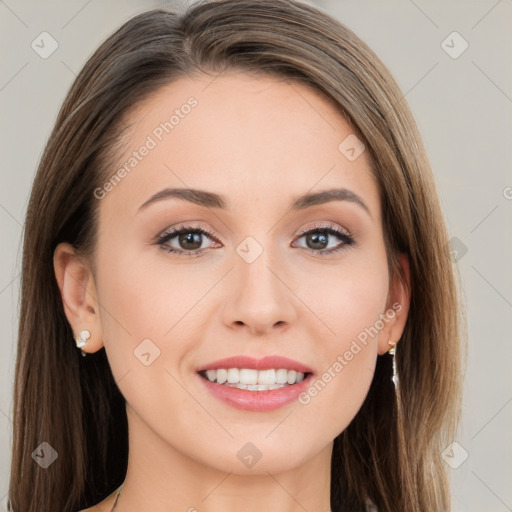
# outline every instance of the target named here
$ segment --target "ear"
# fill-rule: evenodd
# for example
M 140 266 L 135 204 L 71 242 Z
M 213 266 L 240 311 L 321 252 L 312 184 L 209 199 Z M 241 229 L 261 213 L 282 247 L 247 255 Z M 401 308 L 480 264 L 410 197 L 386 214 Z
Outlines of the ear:
M 398 255 L 400 268 L 393 275 L 390 285 L 386 307 L 383 317 L 384 327 L 379 334 L 378 349 L 378 354 L 381 355 L 389 351 L 393 346 L 387 343 L 389 341 L 398 342 L 403 333 L 408 315 L 410 304 L 410 270 L 408 256 L 403 253 Z
M 100 349 L 103 345 L 103 341 L 96 290 L 93 275 L 87 262 L 77 254 L 72 245 L 68 243 L 61 243 L 55 248 L 53 260 L 56 278 L 60 291 L 65 314 L 74 334 L 75 339 L 82 330 L 87 330 L 92 334 L 83 349 L 84 352 L 93 353 Z

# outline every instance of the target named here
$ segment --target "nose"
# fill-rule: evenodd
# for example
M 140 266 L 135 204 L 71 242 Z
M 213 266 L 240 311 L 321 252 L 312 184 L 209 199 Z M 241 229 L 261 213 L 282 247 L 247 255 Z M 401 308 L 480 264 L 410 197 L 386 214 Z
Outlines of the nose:
M 249 264 L 244 261 L 238 261 L 236 271 L 232 273 L 230 283 L 235 283 L 229 294 L 223 310 L 224 323 L 232 329 L 245 330 L 250 334 L 256 336 L 269 335 L 278 330 L 284 330 L 294 322 L 297 316 L 296 308 L 294 304 L 296 297 L 294 293 L 287 284 L 286 276 L 275 265 L 269 266 L 269 261 L 264 257 L 265 251 L 257 260 Z

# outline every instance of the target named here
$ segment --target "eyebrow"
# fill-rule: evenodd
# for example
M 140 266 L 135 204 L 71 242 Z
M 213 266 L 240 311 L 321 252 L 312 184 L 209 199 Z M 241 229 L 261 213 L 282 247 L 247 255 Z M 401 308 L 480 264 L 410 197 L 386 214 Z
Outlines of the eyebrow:
M 139 207 L 139 211 L 147 208 L 150 204 L 164 200 L 171 199 L 178 199 L 186 201 L 209 208 L 222 209 L 227 209 L 228 201 L 224 196 L 214 193 L 202 190 L 186 188 L 166 188 L 156 193 L 152 196 Z M 306 209 L 310 207 L 333 201 L 348 201 L 358 205 L 367 212 L 371 218 L 371 213 L 368 207 L 358 195 L 351 191 L 345 188 L 334 188 L 322 191 L 304 194 L 294 199 L 290 208 L 291 210 L 298 211 Z

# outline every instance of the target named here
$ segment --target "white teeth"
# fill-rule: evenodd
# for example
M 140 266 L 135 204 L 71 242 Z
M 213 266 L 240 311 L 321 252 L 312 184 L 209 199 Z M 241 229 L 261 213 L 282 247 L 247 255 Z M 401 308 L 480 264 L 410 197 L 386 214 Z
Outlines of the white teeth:
M 227 382 L 230 383 L 238 383 L 240 380 L 239 369 L 237 368 L 231 368 L 227 370 Z
M 238 388 L 239 389 L 246 389 L 252 391 L 264 391 L 278 389 L 287 386 L 287 384 L 281 384 L 263 385 L 259 384 L 253 385 L 246 385 L 238 383 L 234 384 L 226 383 L 225 386 Z
M 304 373 L 293 370 L 282 369 L 269 369 L 263 370 L 230 368 L 228 369 L 206 370 L 206 377 L 210 382 L 214 382 L 232 387 L 238 387 L 241 389 L 248 389 L 254 391 L 261 391 L 269 389 L 275 389 L 300 382 L 304 379 Z
M 258 384 L 267 385 L 268 385 L 276 383 L 275 378 L 275 370 L 273 369 L 270 369 L 266 370 L 260 370 L 258 373 Z
M 248 385 L 254 385 L 258 383 L 258 371 L 254 369 L 240 369 L 239 373 L 240 383 Z
M 214 378 L 211 377 L 207 374 L 208 379 L 212 382 L 215 382 L 216 379 L 218 384 L 222 384 L 226 382 L 227 380 L 227 370 L 225 369 L 219 369 L 217 370 L 211 370 L 213 377 Z
M 284 369 L 278 369 L 276 372 L 276 383 L 279 384 L 286 384 L 288 381 L 288 370 Z
M 268 386 L 269 390 L 278 389 L 287 386 L 287 384 L 279 384 L 275 383 L 277 384 L 272 384 Z
M 288 384 L 292 384 L 296 382 L 297 372 L 294 370 L 290 370 L 288 373 Z

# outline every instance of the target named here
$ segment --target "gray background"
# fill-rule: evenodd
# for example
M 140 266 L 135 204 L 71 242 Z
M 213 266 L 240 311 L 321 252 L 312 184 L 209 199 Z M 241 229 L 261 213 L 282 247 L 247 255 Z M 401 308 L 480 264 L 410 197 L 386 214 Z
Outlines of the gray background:
M 461 428 L 453 446 L 444 454 L 451 467 L 454 512 L 503 512 L 512 510 L 512 382 L 511 375 L 512 345 L 510 335 L 512 324 L 512 175 L 511 171 L 512 133 L 512 50 L 512 0 L 464 1 L 389 0 L 385 1 L 320 0 L 311 2 L 337 17 L 371 46 L 391 70 L 405 94 L 420 127 L 435 174 L 462 279 L 468 319 L 469 352 Z M 0 247 L 0 302 L 2 353 L 0 364 L 0 510 L 4 510 L 10 469 L 12 402 L 20 278 L 22 226 L 34 173 L 62 101 L 77 72 L 104 38 L 134 14 L 171 3 L 151 1 L 44 1 L 0 1 L 0 34 L 3 49 L 0 82 L 1 127 L 0 220 L 2 240 Z M 45 30 L 59 43 L 56 51 L 44 60 L 31 47 L 31 43 Z M 459 56 L 465 40 L 470 46 Z

